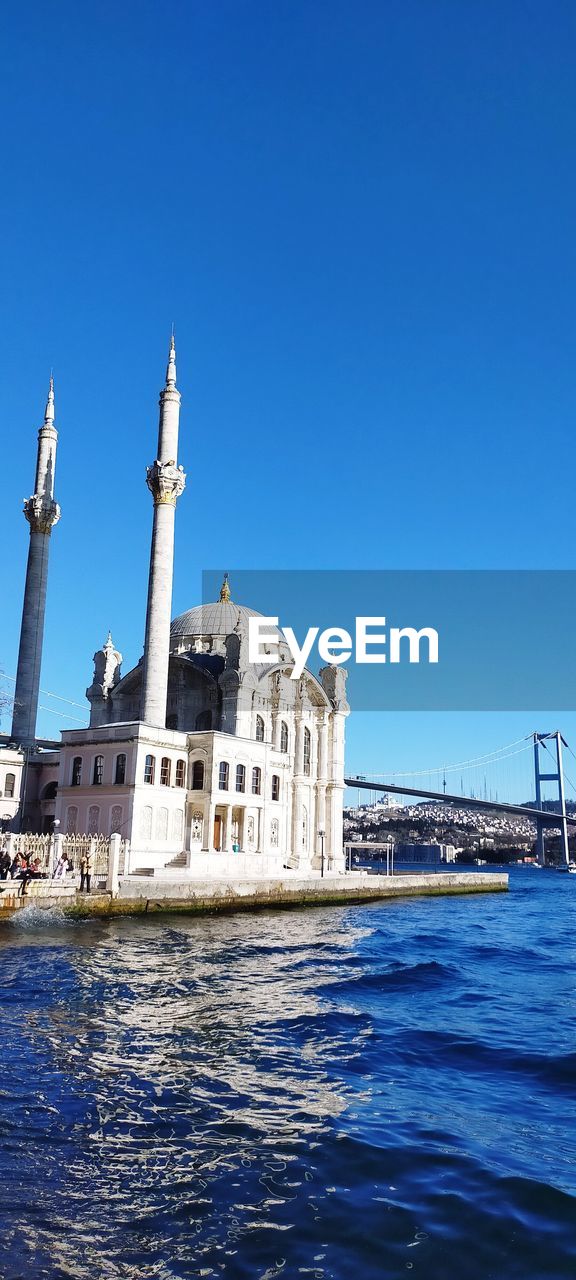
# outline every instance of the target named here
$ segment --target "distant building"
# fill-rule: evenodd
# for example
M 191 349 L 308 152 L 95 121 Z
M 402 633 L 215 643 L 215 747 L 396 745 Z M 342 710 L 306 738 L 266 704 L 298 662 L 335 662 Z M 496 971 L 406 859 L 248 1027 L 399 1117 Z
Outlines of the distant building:
M 440 843 L 400 843 L 396 846 L 395 855 L 396 862 L 404 862 L 425 864 L 452 863 L 456 862 L 456 846 Z

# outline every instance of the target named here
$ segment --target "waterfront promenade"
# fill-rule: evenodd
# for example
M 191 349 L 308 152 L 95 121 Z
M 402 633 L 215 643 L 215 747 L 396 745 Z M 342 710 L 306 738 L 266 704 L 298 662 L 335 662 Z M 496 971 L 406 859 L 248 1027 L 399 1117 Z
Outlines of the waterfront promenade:
M 0 924 L 31 904 L 43 909 L 58 908 L 66 915 L 77 918 L 139 915 L 162 912 L 203 913 L 330 905 L 424 896 L 438 896 L 505 892 L 508 888 L 508 875 L 503 872 L 452 872 L 404 874 L 390 876 L 353 872 L 343 875 L 328 874 L 322 877 L 317 873 L 305 877 L 288 872 L 282 877 L 195 878 L 190 876 L 168 877 L 127 876 L 120 879 L 116 891 L 94 891 L 90 894 L 80 893 L 75 882 L 30 881 L 26 897 L 18 897 L 18 883 L 4 880 L 0 885 Z

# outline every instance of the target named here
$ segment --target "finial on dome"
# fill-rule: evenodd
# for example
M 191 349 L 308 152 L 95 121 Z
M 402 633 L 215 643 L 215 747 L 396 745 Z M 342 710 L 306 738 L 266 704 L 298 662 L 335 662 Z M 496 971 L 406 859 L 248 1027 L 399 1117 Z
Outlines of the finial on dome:
M 166 375 L 166 388 L 175 388 L 176 384 L 176 362 L 175 341 L 173 327 L 171 336 L 168 363 Z
M 54 400 L 54 380 L 51 372 L 49 383 L 49 389 L 45 413 L 45 417 L 44 421 L 46 425 L 53 425 L 55 415 Z
M 231 594 L 228 577 L 228 573 L 226 573 L 224 578 L 220 592 L 219 601 L 222 602 L 228 602 L 231 598 Z
M 114 648 L 111 632 L 109 628 L 107 639 L 103 649 Z

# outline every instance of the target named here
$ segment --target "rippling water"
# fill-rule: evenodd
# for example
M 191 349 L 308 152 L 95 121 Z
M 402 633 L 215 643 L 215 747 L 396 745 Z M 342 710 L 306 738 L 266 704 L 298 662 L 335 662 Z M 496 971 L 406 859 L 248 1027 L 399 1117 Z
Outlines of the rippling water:
M 1 1273 L 4 1279 L 229 1277 L 369 1280 L 410 1275 L 428 1280 L 550 1280 L 573 1276 L 576 1262 L 576 1134 L 575 941 L 576 879 L 539 871 L 512 872 L 509 896 L 450 898 L 200 919 L 180 918 L 73 924 L 30 907 L 0 934 L 2 1005 L 0 1196 L 3 1224 Z

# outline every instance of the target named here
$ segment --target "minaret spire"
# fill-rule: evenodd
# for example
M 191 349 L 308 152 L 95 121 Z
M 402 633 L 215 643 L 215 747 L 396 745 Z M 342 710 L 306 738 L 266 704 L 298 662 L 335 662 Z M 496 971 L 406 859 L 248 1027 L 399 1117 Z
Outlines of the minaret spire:
M 54 425 L 54 383 L 51 375 L 43 426 L 39 428 L 35 484 L 35 493 L 24 502 L 24 514 L 30 526 L 30 536 L 13 712 L 12 737 L 18 744 L 31 745 L 35 740 L 47 587 L 50 538 L 52 529 L 60 517 L 60 508 L 54 497 L 55 464 L 58 435 Z
M 171 389 L 176 387 L 176 357 L 174 332 L 172 332 L 170 344 L 169 356 L 166 377 L 166 389 Z
M 55 416 L 54 385 L 54 379 L 51 373 L 49 383 L 49 388 L 47 402 L 45 412 L 44 425 L 53 425 Z
M 166 716 L 174 549 L 174 527 L 176 503 L 185 486 L 185 476 L 182 467 L 177 465 L 180 405 L 181 398 L 176 386 L 176 358 L 174 336 L 172 333 L 165 384 L 160 394 L 160 413 L 156 461 L 147 470 L 147 483 L 154 500 L 154 513 L 149 575 L 140 718 L 146 723 L 165 728 Z

